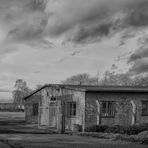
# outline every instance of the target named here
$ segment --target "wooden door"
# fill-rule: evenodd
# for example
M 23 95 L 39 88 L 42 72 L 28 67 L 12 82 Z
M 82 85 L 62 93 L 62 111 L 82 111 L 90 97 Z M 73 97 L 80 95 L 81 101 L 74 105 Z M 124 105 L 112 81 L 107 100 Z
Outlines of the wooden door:
M 56 129 L 57 125 L 57 107 L 56 103 L 50 103 L 49 106 L 49 127 L 55 127 Z

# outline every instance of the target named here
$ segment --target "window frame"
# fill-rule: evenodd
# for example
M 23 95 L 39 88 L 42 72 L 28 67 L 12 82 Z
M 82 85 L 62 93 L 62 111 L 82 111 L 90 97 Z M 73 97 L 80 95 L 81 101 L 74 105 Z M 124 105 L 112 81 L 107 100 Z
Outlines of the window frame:
M 147 100 L 143 100 L 142 103 L 142 116 L 148 116 L 148 101 Z M 144 107 L 144 102 L 146 106 L 146 110 L 145 108 L 146 111 L 144 111 L 143 105 Z
M 101 117 L 104 118 L 115 118 L 115 101 L 102 101 L 101 104 Z M 105 102 L 105 107 L 104 108 L 106 109 L 103 109 L 103 105 Z M 109 108 L 109 104 L 111 104 L 110 106 Z M 106 114 L 106 115 L 105 116 L 105 114 Z
M 76 118 L 77 112 L 77 105 L 75 101 L 71 101 L 73 102 L 67 102 L 66 105 L 66 113 L 68 118 Z

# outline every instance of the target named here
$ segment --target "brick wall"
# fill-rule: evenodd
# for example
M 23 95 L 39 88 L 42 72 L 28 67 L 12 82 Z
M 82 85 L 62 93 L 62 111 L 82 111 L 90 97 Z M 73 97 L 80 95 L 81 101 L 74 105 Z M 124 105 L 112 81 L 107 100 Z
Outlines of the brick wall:
M 42 109 L 42 111 L 40 111 L 40 121 L 41 125 L 45 125 L 45 126 L 49 127 L 49 107 L 50 99 L 51 95 L 56 96 L 57 96 L 58 100 L 62 100 L 61 99 L 65 100 L 65 105 L 66 103 L 67 102 L 76 102 L 76 117 L 68 117 L 66 112 L 65 114 L 65 128 L 68 130 L 73 130 L 75 124 L 82 125 L 83 125 L 84 121 L 85 109 L 85 93 L 80 91 L 65 89 L 61 89 L 57 91 L 55 88 L 47 87 L 41 91 L 42 97 L 41 105 Z M 60 120 L 61 110 L 60 103 L 56 103 L 58 104 L 58 109 L 60 109 L 58 115 L 57 115 L 59 119 L 56 121 L 61 123 L 57 123 L 57 126 L 62 123 L 61 122 Z M 66 105 L 65 107 L 65 113 L 66 111 Z
M 33 123 L 37 124 L 38 122 L 38 116 L 33 116 L 32 112 L 32 108 L 33 104 L 34 104 L 38 103 L 38 105 L 41 99 L 41 97 L 37 95 L 34 95 L 32 96 L 25 101 L 25 121 L 28 123 Z
M 72 98 L 66 98 L 65 101 L 67 102 L 71 101 L 72 102 L 76 102 L 76 117 L 70 117 L 66 116 L 65 121 L 66 119 L 66 123 L 65 125 L 66 129 L 70 130 L 74 130 L 74 125 L 79 125 L 83 127 L 84 125 L 82 124 L 84 124 L 85 108 L 85 93 L 80 91 L 72 91 L 68 90 L 66 94 L 72 94 L 71 97 Z
M 76 102 L 76 117 L 68 117 L 66 113 L 65 114 L 65 128 L 68 130 L 74 130 L 74 125 L 76 124 L 81 125 L 84 129 L 85 121 L 84 122 L 85 114 L 85 92 L 80 91 L 76 90 L 64 89 L 57 90 L 54 88 L 50 87 L 47 87 L 38 92 L 40 94 L 39 96 L 35 94 L 26 100 L 25 105 L 26 121 L 29 123 L 38 123 L 38 120 L 40 125 L 46 127 L 46 128 L 50 127 L 49 115 L 49 105 L 52 101 L 50 100 L 51 96 L 54 96 L 58 98 L 57 107 L 58 114 L 57 115 L 57 123 L 56 127 L 61 126 L 61 105 L 60 101 L 61 99 L 65 100 L 65 104 L 68 102 Z M 39 103 L 39 116 L 32 116 L 32 105 L 35 103 Z M 65 106 L 65 113 L 66 111 L 66 104 Z
M 136 124 L 140 124 L 143 123 L 148 122 L 148 116 L 143 116 L 141 115 L 142 109 L 142 100 L 148 100 L 148 94 L 144 93 L 145 94 L 139 93 L 112 93 L 108 92 L 102 93 L 91 93 L 87 92 L 86 95 L 86 104 L 85 117 L 85 121 L 86 127 L 97 124 L 97 109 L 96 100 L 101 101 L 115 101 L 115 117 L 113 118 L 101 118 L 101 124 L 104 125 L 131 125 L 132 119 L 132 106 L 130 102 L 132 99 L 135 103 L 137 108 L 136 120 Z

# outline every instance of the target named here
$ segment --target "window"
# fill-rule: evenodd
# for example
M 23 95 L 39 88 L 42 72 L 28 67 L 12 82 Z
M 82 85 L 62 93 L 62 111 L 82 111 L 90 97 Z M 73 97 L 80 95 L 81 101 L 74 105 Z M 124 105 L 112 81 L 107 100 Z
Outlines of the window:
M 70 117 L 75 117 L 76 115 L 76 102 L 68 102 L 67 105 L 67 116 Z
M 144 116 L 148 116 L 148 101 L 142 101 L 142 115 Z
M 101 113 L 102 117 L 114 117 L 115 115 L 115 109 L 114 102 L 112 101 L 103 101 L 102 104 Z
M 56 97 L 53 97 L 52 95 L 51 100 L 52 101 L 56 101 Z
M 34 116 L 38 116 L 38 103 L 34 104 L 33 103 L 32 114 Z
M 50 103 L 49 108 L 49 112 L 52 117 L 55 117 L 56 115 L 56 111 L 57 107 L 55 103 Z

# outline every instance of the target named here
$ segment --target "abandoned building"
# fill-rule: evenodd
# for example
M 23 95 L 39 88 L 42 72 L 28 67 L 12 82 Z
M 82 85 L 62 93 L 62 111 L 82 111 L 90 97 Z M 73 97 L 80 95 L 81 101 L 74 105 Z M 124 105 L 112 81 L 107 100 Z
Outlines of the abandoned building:
M 136 87 L 108 86 L 102 87 L 104 86 L 83 86 L 71 85 L 49 84 L 51 85 L 46 85 L 30 94 L 29 96 L 25 97 L 25 114 L 26 122 L 31 123 L 35 123 L 39 125 L 39 127 L 52 128 L 59 130 L 63 129 L 68 130 L 76 130 L 76 127 L 82 127 L 83 132 L 87 126 L 88 127 L 94 125 L 127 125 L 140 124 L 148 122 L 148 88 L 144 87 Z

